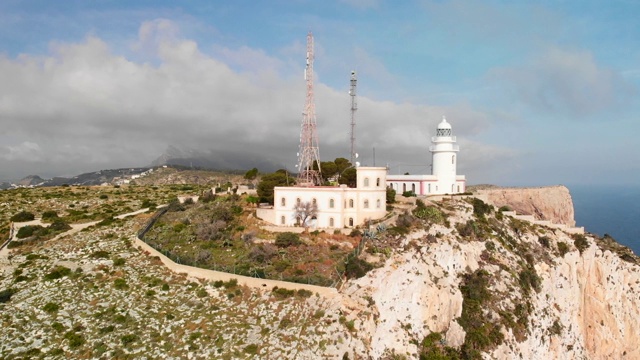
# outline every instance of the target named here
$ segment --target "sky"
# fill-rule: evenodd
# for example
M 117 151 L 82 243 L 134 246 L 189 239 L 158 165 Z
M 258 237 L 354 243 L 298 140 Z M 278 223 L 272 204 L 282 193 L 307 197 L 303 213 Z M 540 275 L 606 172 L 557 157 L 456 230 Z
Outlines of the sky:
M 538 186 L 558 184 L 637 184 L 640 179 L 639 102 L 640 78 L 640 0 L 588 1 L 457 1 L 313 0 L 229 1 L 36 1 L 2 0 L 0 8 L 0 179 L 18 179 L 35 173 L 43 177 L 66 176 L 105 169 L 148 165 L 170 146 L 214 154 L 235 154 L 294 170 L 305 98 L 306 33 L 312 31 L 315 43 L 314 90 L 321 161 L 349 156 L 350 109 L 349 80 L 352 69 L 358 74 L 355 145 L 363 165 L 389 166 L 390 173 L 428 174 L 431 157 L 428 149 L 438 123 L 446 115 L 460 146 L 458 173 L 466 175 L 468 184 L 494 184 L 506 186 Z

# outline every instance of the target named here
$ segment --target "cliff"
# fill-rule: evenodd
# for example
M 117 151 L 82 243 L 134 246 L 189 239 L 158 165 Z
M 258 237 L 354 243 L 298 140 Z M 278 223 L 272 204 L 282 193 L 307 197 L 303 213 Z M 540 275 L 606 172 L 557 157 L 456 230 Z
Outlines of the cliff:
M 399 239 L 394 252 L 385 260 L 383 266 L 348 284 L 343 293 L 352 295 L 348 301 L 361 338 L 368 346 L 367 352 L 359 355 L 377 358 L 393 358 L 401 354 L 413 359 L 426 354 L 455 354 L 464 358 L 485 357 L 503 359 L 635 359 L 640 358 L 640 333 L 640 268 L 637 256 L 611 239 L 601 239 L 588 235 L 572 235 L 502 216 L 498 211 L 477 217 L 477 209 L 467 203 L 458 202 L 440 207 L 448 219 L 442 224 L 423 222 L 411 234 Z M 426 339 L 441 339 L 434 344 Z
M 499 208 L 503 206 L 507 206 L 519 214 L 532 215 L 539 220 L 548 220 L 554 223 L 564 224 L 570 227 L 575 226 L 574 211 L 573 202 L 569 190 L 564 185 L 532 188 L 502 188 L 498 187 L 478 188 L 470 187 L 469 190 L 480 196 L 486 197 L 487 202 Z

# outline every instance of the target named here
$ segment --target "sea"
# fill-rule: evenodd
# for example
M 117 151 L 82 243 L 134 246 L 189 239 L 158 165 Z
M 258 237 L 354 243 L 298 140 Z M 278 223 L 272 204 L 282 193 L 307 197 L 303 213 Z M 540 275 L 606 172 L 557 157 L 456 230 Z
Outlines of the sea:
M 583 226 L 585 231 L 602 236 L 607 233 L 618 242 L 632 249 L 636 255 L 640 255 L 640 185 L 591 186 L 583 185 L 567 185 L 570 191 L 574 205 L 576 226 Z

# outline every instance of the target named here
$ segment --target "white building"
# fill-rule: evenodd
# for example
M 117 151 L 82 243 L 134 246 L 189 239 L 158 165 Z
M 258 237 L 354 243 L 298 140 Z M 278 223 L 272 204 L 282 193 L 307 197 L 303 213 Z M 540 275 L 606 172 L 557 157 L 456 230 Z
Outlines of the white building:
M 345 185 L 335 186 L 285 187 L 274 187 L 274 207 L 270 209 L 258 209 L 257 216 L 278 226 L 295 226 L 297 222 L 297 215 L 294 209 L 296 203 L 316 203 L 318 211 L 316 216 L 308 222 L 309 226 L 315 228 L 334 228 L 353 227 L 363 224 L 368 220 L 380 219 L 386 215 L 386 167 L 357 167 L 357 184 L 355 188 L 350 188 Z
M 432 137 L 432 145 L 428 148 L 432 155 L 432 175 L 387 175 L 387 186 L 392 188 L 399 194 L 410 191 L 417 195 L 436 195 L 461 193 L 465 192 L 466 180 L 464 175 L 457 175 L 457 153 L 460 147 L 456 144 L 456 138 L 452 133 L 451 125 L 444 118 L 437 128 L 436 136 Z

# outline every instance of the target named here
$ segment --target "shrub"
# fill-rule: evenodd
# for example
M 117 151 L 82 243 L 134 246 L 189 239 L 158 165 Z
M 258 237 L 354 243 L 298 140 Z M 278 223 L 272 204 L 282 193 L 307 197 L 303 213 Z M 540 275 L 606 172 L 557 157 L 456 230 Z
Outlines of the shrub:
M 437 208 L 433 206 L 426 207 L 422 206 L 424 207 L 419 207 L 412 212 L 414 216 L 420 219 L 426 220 L 433 223 L 440 224 L 444 222 L 445 218 L 443 213 Z
M 308 298 L 313 295 L 313 292 L 305 289 L 299 289 L 296 294 L 296 296 L 306 298 Z
M 493 206 L 485 203 L 481 200 L 477 198 L 473 198 L 472 202 L 474 215 L 479 218 L 483 218 L 485 214 L 489 214 L 493 211 Z
M 97 259 L 99 258 L 108 259 L 109 257 L 109 253 L 108 251 L 100 250 L 99 251 L 93 252 L 90 256 Z
M 403 197 L 414 197 L 417 195 L 412 191 L 404 191 L 402 194 Z
M 295 290 L 291 290 L 284 288 L 278 288 L 277 286 L 272 289 L 272 294 L 276 297 L 282 299 L 294 296 L 296 292 Z
M 116 258 L 115 260 L 114 258 L 113 265 L 116 266 L 123 266 L 125 263 L 125 259 L 121 258 Z
M 7 289 L 0 291 L 0 303 L 5 303 L 9 301 L 10 301 L 11 297 L 17 292 L 13 289 L 9 288 L 10 289 Z
M 128 334 L 121 337 L 121 341 L 124 346 L 126 346 L 135 341 L 138 339 L 138 336 L 134 334 Z
M 51 302 L 50 302 L 45 305 L 44 304 L 43 310 L 48 313 L 53 313 L 58 311 L 59 309 L 59 305 L 55 303 Z
M 108 199 L 108 195 L 105 194 L 101 194 L 99 197 L 99 199 Z
M 35 219 L 35 218 L 34 214 L 26 211 L 21 211 L 10 218 L 11 221 L 16 222 L 22 222 L 31 221 Z
M 114 287 L 119 290 L 123 290 L 128 288 L 129 287 L 125 280 L 121 278 L 118 278 L 114 280 Z
M 582 234 L 575 234 L 571 237 L 573 237 L 575 246 L 581 254 L 589 247 L 589 243 L 587 240 L 586 236 Z
M 67 231 L 72 229 L 72 227 L 63 221 L 61 220 L 55 220 L 48 228 L 48 229 L 56 232 L 60 232 Z
M 24 226 L 19 229 L 16 235 L 17 238 L 22 239 L 27 238 L 33 236 L 38 236 L 45 235 L 48 231 L 43 227 L 39 225 L 26 225 L 28 226 Z
M 391 204 L 395 203 L 395 201 L 396 191 L 393 189 L 389 187 L 386 190 L 386 202 L 387 204 Z
M 373 265 L 357 257 L 353 257 L 348 260 L 345 266 L 345 275 L 349 278 L 359 278 L 365 275 L 369 270 L 373 269 Z
M 42 213 L 42 220 L 47 220 L 54 219 L 58 218 L 58 215 L 56 211 L 52 210 L 49 210 Z
M 67 268 L 63 266 L 56 266 L 56 267 L 52 269 L 52 271 L 48 273 L 44 276 L 45 280 L 53 280 L 62 278 L 71 274 L 71 269 Z
M 290 232 L 285 232 L 283 233 L 279 233 L 276 238 L 275 243 L 275 245 L 282 248 L 300 244 L 299 234 Z
M 352 237 L 362 236 L 362 232 L 358 229 L 354 229 L 350 232 L 349 236 Z
M 538 241 L 543 247 L 548 248 L 550 247 L 550 238 L 546 236 L 542 236 L 538 238 Z
M 248 354 L 257 354 L 258 350 L 258 345 L 256 344 L 249 344 L 251 345 L 247 345 L 244 349 L 244 352 Z
M 64 338 L 68 340 L 69 342 L 69 347 L 72 348 L 76 348 L 82 346 L 85 342 L 85 340 L 83 336 L 73 331 L 68 331 L 70 332 L 65 333 Z
M 568 244 L 564 242 L 558 242 L 557 245 L 558 251 L 561 257 L 565 257 L 564 256 L 569 250 Z

